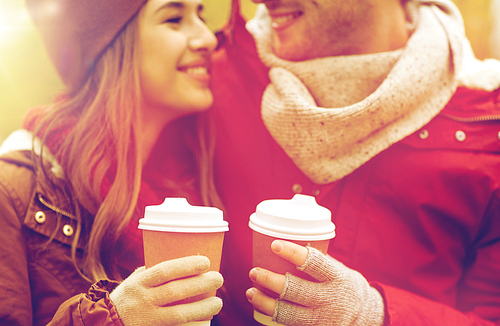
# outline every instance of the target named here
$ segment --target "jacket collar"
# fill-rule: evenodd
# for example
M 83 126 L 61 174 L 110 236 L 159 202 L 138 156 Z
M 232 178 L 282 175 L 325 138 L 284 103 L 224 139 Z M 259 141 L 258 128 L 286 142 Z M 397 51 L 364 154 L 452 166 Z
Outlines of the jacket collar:
M 0 147 L 0 156 L 10 153 L 18 151 L 30 151 L 34 150 L 36 155 L 40 155 L 42 151 L 41 141 L 38 137 L 34 137 L 32 133 L 25 129 L 18 129 L 9 135 Z M 48 162 L 51 166 L 51 172 L 59 179 L 64 179 L 64 173 L 61 166 L 57 160 L 51 153 L 47 147 L 43 147 L 43 153 L 44 161 Z

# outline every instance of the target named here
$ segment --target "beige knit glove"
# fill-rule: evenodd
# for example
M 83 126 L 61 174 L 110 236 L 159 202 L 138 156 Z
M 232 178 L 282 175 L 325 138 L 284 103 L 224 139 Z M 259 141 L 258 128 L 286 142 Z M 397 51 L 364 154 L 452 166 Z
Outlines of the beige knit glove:
M 209 267 L 210 263 L 207 257 L 201 256 L 192 256 L 163 262 L 147 269 L 141 267 L 124 280 L 109 296 L 117 309 L 118 314 L 124 325 L 177 325 L 191 321 L 208 320 L 222 309 L 222 300 L 216 297 L 212 297 L 199 301 L 186 304 L 168 305 L 183 299 L 215 290 L 221 287 L 223 283 L 223 279 L 220 273 L 211 271 L 205 272 Z
M 378 291 L 370 286 L 362 275 L 330 257 L 324 255 L 316 249 L 307 246 L 309 252 L 305 263 L 299 268 L 320 282 L 311 282 L 287 273 L 284 289 L 278 300 L 273 320 L 286 325 L 336 325 L 340 326 L 353 325 L 358 326 L 362 325 L 379 326 L 383 324 L 384 318 L 384 302 Z

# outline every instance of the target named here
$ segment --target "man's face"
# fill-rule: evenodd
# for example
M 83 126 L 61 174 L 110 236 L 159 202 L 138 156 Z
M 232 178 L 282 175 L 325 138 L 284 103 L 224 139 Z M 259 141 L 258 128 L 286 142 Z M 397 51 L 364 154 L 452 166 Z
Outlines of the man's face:
M 272 45 L 274 53 L 280 58 L 292 61 L 299 61 L 321 57 L 330 56 L 356 54 L 360 53 L 360 48 L 364 38 L 369 37 L 369 27 L 372 22 L 373 12 L 372 0 L 251 0 L 256 3 L 264 3 L 269 11 L 272 23 Z

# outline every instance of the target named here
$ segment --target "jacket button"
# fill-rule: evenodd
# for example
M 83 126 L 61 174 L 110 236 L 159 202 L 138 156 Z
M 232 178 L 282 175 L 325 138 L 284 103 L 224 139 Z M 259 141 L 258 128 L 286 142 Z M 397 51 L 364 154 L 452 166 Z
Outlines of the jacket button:
M 292 186 L 292 190 L 295 194 L 299 194 L 301 193 L 303 189 L 301 185 L 299 184 L 295 184 Z
M 455 136 L 456 140 L 461 142 L 465 140 L 466 136 L 466 135 L 463 131 L 459 130 L 457 132 L 456 130 Z
M 67 224 L 68 225 L 64 225 L 63 230 L 64 235 L 68 236 L 69 237 L 73 235 L 74 231 L 72 226 Z
M 35 219 L 37 223 L 42 224 L 46 222 L 46 216 L 44 212 L 40 211 L 37 211 L 35 215 Z
M 318 196 L 320 194 L 320 190 L 318 189 L 316 189 L 313 194 L 314 196 Z
M 500 130 L 497 135 L 497 136 L 500 141 Z
M 429 134 L 428 130 L 424 129 L 422 129 L 419 134 L 419 136 L 421 139 L 425 139 L 428 138 Z

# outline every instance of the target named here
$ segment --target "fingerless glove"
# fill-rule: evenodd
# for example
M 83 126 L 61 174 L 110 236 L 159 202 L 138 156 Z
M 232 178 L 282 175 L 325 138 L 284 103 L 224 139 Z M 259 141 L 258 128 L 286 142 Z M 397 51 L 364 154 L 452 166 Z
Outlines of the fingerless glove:
M 277 303 L 273 320 L 281 324 L 290 325 L 312 325 L 321 326 L 325 325 L 346 326 L 359 326 L 363 325 L 382 326 L 384 319 L 384 303 L 380 294 L 375 288 L 371 287 L 365 278 L 358 272 L 349 268 L 332 258 L 324 255 L 316 249 L 308 246 L 308 256 L 305 263 L 298 268 L 315 278 L 318 282 L 306 281 L 287 272 L 285 286 Z

